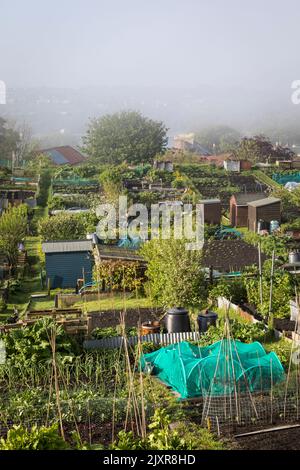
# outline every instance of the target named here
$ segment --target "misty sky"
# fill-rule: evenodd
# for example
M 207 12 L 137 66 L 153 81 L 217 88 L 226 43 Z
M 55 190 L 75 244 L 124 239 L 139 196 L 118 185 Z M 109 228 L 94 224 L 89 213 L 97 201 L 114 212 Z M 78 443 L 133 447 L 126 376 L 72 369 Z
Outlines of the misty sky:
M 215 87 L 226 85 L 251 89 L 268 89 L 300 78 L 300 27 L 300 4 L 299 0 L 180 0 L 25 0 L 0 0 L 0 79 L 5 80 L 9 87 L 47 86 L 54 87 L 79 87 L 103 85 L 122 86 L 196 87 L 203 83 Z

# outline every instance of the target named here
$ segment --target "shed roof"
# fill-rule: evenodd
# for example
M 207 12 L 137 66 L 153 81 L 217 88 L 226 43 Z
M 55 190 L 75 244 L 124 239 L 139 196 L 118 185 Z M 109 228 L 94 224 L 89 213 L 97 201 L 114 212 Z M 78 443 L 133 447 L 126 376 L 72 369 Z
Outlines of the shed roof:
M 206 204 L 215 204 L 219 203 L 220 205 L 221 201 L 221 200 L 216 198 L 214 199 L 204 199 L 199 201 L 199 203 Z
M 269 197 L 267 198 L 254 201 L 248 203 L 249 206 L 256 207 L 260 207 L 269 205 L 282 202 L 281 201 L 281 199 L 273 197 Z
M 63 146 L 50 148 L 41 150 L 41 152 L 49 156 L 55 164 L 59 165 L 64 164 L 77 165 L 75 164 L 82 163 L 86 159 L 79 151 L 72 147 L 67 145 L 68 146 Z
M 75 252 L 79 252 L 92 251 L 93 245 L 91 240 L 78 240 L 74 241 L 60 241 L 46 242 L 42 243 L 42 251 L 45 253 L 58 253 Z
M 109 260 L 116 259 L 126 260 L 135 261 L 133 260 L 139 261 L 143 261 L 143 257 L 139 254 L 138 250 L 132 249 L 128 249 L 114 245 L 104 245 L 98 244 L 98 249 L 99 255 L 101 259 L 111 259 Z
M 235 198 L 237 205 L 238 206 L 246 206 L 248 203 L 258 200 L 260 200 L 268 197 L 267 196 L 264 192 L 251 192 L 247 193 L 238 193 L 233 195 Z
M 258 264 L 258 249 L 242 240 L 236 239 L 238 240 L 212 240 L 204 242 L 202 263 L 204 267 L 212 266 L 217 269 L 227 272 L 238 270 L 241 270 L 247 266 L 254 264 Z M 266 257 L 262 252 L 262 260 L 266 260 Z

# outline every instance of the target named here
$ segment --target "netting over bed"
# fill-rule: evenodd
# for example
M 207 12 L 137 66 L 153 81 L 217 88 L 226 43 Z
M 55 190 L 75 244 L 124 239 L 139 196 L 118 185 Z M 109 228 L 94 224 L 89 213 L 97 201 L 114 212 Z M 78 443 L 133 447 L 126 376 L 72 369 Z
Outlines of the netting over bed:
M 216 396 L 229 395 L 239 392 L 262 392 L 268 390 L 276 384 L 284 380 L 285 376 L 284 370 L 280 361 L 274 352 L 267 353 L 259 342 L 248 344 L 229 339 L 224 339 L 206 347 L 201 347 L 185 342 L 170 345 L 152 353 L 144 355 L 141 362 L 142 369 L 152 367 L 152 373 L 174 390 L 180 394 L 181 398 L 187 398 L 201 396 Z

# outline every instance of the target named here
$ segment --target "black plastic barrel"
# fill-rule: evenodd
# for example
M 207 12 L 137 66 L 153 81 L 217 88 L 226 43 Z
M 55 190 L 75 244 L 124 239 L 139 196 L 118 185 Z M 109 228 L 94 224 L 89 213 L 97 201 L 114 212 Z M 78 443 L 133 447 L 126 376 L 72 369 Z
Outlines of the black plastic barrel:
M 218 317 L 217 313 L 216 313 L 212 311 L 206 311 L 206 312 L 199 314 L 197 318 L 198 328 L 200 333 L 203 333 L 207 331 L 210 326 L 216 326 L 217 319 Z
M 191 331 L 189 317 L 188 312 L 186 309 L 179 307 L 173 308 L 167 311 L 167 313 L 164 319 L 165 326 L 168 333 L 186 332 Z

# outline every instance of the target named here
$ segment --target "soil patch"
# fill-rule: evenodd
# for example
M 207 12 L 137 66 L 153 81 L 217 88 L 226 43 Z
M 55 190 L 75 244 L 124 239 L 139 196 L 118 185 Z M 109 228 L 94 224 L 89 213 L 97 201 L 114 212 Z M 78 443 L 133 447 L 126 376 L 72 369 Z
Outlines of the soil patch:
M 284 430 L 252 435 L 235 439 L 237 449 L 246 450 L 300 450 L 300 428 L 292 428 Z
M 162 308 L 153 309 L 149 308 L 138 308 L 136 309 L 128 309 L 125 314 L 125 321 L 126 327 L 136 327 L 140 323 L 148 321 L 152 321 L 159 320 L 162 316 L 164 312 Z M 112 327 L 117 326 L 120 322 L 120 315 L 124 312 L 121 310 L 109 310 L 101 312 L 93 312 L 89 314 L 92 318 L 92 329 L 99 327 L 103 328 L 108 327 Z

